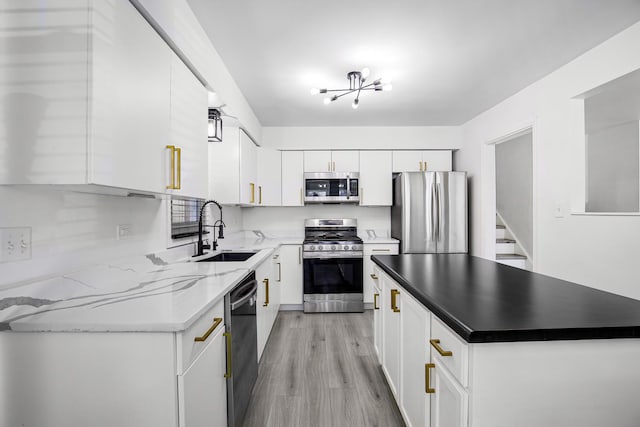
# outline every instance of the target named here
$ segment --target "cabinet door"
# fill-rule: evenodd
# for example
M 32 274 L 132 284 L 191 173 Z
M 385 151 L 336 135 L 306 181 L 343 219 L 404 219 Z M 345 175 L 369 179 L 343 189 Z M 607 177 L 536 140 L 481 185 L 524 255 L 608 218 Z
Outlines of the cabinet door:
M 423 170 L 422 155 L 422 151 L 393 151 L 392 172 L 418 172 Z
M 198 198 L 206 198 L 208 194 L 208 165 L 207 154 L 208 150 L 207 133 L 207 90 L 176 54 L 172 54 L 171 73 L 171 97 L 170 144 L 180 150 L 179 164 L 175 164 L 174 179 L 177 189 L 168 189 L 169 193 Z M 169 165 L 169 177 L 169 186 L 172 172 Z
M 401 344 L 402 348 L 401 355 L 401 400 L 399 405 L 407 420 L 409 426 L 426 426 L 429 420 L 429 394 L 426 393 L 425 374 L 426 365 L 429 360 L 430 318 L 429 312 L 409 295 L 404 295 L 402 300 L 401 323 Z
M 239 137 L 240 139 L 240 191 L 239 195 L 240 204 L 251 205 L 257 204 L 258 198 L 257 171 L 257 147 L 244 131 L 240 129 Z
M 96 2 L 91 52 L 92 56 L 90 70 L 90 103 L 89 174 L 89 183 L 161 193 L 166 191 L 165 162 L 170 130 L 170 96 L 171 50 L 128 0 L 111 2 Z
M 360 151 L 360 158 L 359 162 L 360 174 L 360 205 L 365 206 L 392 206 L 392 155 L 391 151 Z
M 374 265 L 373 269 L 373 273 L 376 278 L 374 281 L 373 288 L 374 299 L 373 310 L 374 336 L 374 346 L 378 359 L 379 363 L 382 363 L 382 339 L 381 308 L 383 303 L 382 292 L 380 286 L 380 271 L 378 267 Z
M 335 172 L 359 172 L 360 168 L 359 151 L 332 151 L 331 156 L 331 170 Z
M 270 276 L 270 303 L 272 322 L 271 320 L 272 326 L 276 319 L 280 307 L 281 301 L 282 270 L 280 256 L 280 248 L 272 255 L 272 260 Z
M 365 243 L 364 247 L 363 268 L 363 281 L 364 303 L 373 303 L 373 290 L 374 286 L 377 281 L 372 276 L 379 276 L 374 272 L 377 267 L 372 261 L 370 256 L 375 255 L 398 255 L 398 244 L 379 244 Z
M 329 172 L 332 170 L 331 155 L 331 151 L 304 151 L 304 172 Z
M 387 276 L 383 274 L 381 276 L 384 305 L 381 306 L 382 314 L 383 334 L 382 338 L 383 354 L 383 361 L 382 365 L 390 387 L 395 397 L 397 402 L 399 402 L 400 382 L 400 371 L 401 343 L 400 339 L 401 327 L 400 316 L 401 308 L 401 301 L 400 288 Z
M 212 340 L 183 375 L 178 376 L 178 390 L 180 427 L 196 427 L 225 426 L 227 421 L 227 407 L 226 380 L 224 376 L 226 372 L 226 353 L 225 338 L 223 334 L 224 326 L 213 337 L 208 338 Z
M 258 183 L 257 196 L 257 205 L 264 206 L 281 206 L 281 156 L 280 151 L 267 148 L 257 147 L 257 179 Z
M 468 423 L 468 393 L 439 362 L 438 356 L 434 357 L 435 367 L 431 369 L 431 385 L 435 391 L 431 396 L 431 427 L 467 427 Z
M 302 245 L 283 245 L 280 249 L 281 275 L 281 281 L 280 285 L 281 295 L 281 304 L 292 305 L 303 305 L 302 264 Z
M 423 152 L 422 158 L 424 169 L 428 171 L 452 171 L 452 152 L 448 150 L 440 150 L 436 151 L 432 150 L 428 150 Z
M 302 151 L 282 151 L 281 154 L 282 202 L 282 206 L 303 206 L 303 190 L 304 186 L 303 179 L 304 170 L 303 166 L 304 162 Z
M 271 329 L 271 315 L 269 306 L 271 302 L 271 282 L 270 276 L 271 268 L 271 262 L 265 261 L 259 266 L 255 270 L 258 287 L 256 309 L 258 362 L 261 357 Z

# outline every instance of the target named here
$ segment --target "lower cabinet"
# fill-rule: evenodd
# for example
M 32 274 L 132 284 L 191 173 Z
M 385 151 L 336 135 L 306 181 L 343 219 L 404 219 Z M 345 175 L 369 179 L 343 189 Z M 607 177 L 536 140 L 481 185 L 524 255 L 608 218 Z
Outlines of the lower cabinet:
M 363 295 L 364 303 L 373 304 L 373 292 L 375 279 L 373 279 L 375 265 L 371 259 L 371 255 L 397 255 L 398 253 L 399 243 L 393 243 L 383 244 L 377 243 L 364 243 L 363 271 Z
M 278 312 L 280 304 L 280 286 L 273 274 L 273 263 L 271 257 L 256 268 L 255 272 L 258 283 L 257 303 L 256 308 L 258 362 L 261 357 L 267 342 Z
M 373 313 L 374 335 L 374 347 L 379 360 L 382 360 L 382 323 L 381 314 L 382 294 L 380 282 L 380 269 L 374 265 L 373 272 L 371 277 L 373 282 Z
M 226 370 L 226 339 L 223 334 L 224 326 L 212 337 L 208 339 L 212 340 L 186 371 L 178 377 L 178 386 L 180 426 L 194 427 L 217 426 L 225 426 L 227 421 Z
M 281 246 L 279 252 L 280 274 L 280 280 L 279 284 L 281 293 L 281 298 L 280 303 L 283 305 L 295 306 L 301 310 L 303 302 L 302 246 L 297 244 L 295 245 L 285 245 Z
M 433 359 L 432 373 L 429 386 L 432 387 L 432 392 L 430 412 L 430 423 L 431 427 L 466 427 L 468 424 L 468 392 L 453 376 L 447 369 L 443 367 L 442 359 L 436 355 Z M 427 425 L 425 420 L 424 424 L 411 424 L 414 425 Z
M 399 400 L 400 368 L 401 346 L 401 324 L 400 320 L 401 304 L 401 297 L 399 287 L 387 276 L 383 274 L 380 276 L 382 296 L 381 316 L 382 324 L 382 366 L 390 387 L 397 400 Z

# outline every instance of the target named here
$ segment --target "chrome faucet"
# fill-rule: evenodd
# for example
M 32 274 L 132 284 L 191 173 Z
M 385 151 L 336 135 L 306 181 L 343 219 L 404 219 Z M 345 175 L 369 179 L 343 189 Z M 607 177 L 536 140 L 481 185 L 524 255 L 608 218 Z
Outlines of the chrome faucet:
M 196 250 L 196 252 L 193 256 L 195 257 L 204 255 L 204 249 L 211 249 L 215 251 L 218 245 L 217 239 L 223 239 L 224 237 L 223 229 L 226 225 L 224 223 L 222 219 L 222 207 L 217 201 L 213 200 L 207 200 L 202 206 L 200 210 L 199 216 L 198 231 L 198 240 Z M 214 228 L 214 232 L 213 241 L 212 245 L 205 245 L 203 242 L 203 229 L 205 225 L 203 223 L 203 216 L 205 207 L 210 203 L 214 203 L 218 207 L 220 211 L 220 219 L 215 222 L 211 227 Z M 215 232 L 215 228 L 218 228 L 218 235 L 216 240 Z

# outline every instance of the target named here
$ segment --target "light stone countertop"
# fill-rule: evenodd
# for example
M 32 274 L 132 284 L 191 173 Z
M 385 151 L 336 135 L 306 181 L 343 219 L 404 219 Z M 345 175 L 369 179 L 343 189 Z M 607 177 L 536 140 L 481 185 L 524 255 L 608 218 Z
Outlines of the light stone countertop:
M 219 301 L 252 270 L 269 258 L 280 244 L 302 244 L 302 237 L 265 238 L 260 239 L 247 233 L 239 233 L 221 242 L 221 246 L 215 253 L 225 250 L 250 250 L 259 252 L 245 262 L 192 262 L 191 257 L 175 258 L 171 251 L 144 255 L 92 265 L 77 271 L 41 280 L 18 284 L 0 289 L 0 331 L 113 332 L 172 332 L 185 330 L 202 315 Z

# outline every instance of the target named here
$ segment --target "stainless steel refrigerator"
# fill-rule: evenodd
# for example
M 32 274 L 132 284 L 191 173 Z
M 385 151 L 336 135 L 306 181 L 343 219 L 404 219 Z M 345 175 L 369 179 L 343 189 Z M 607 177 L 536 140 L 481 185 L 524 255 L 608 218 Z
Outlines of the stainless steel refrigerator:
M 393 187 L 393 204 L 391 210 L 391 236 L 400 240 L 400 253 L 468 253 L 467 172 L 405 172 L 394 176 Z

